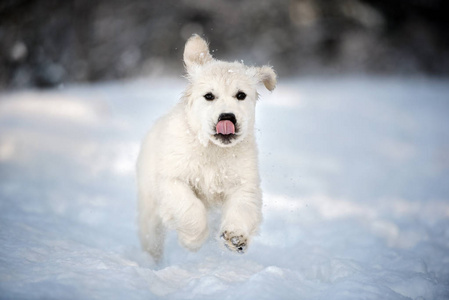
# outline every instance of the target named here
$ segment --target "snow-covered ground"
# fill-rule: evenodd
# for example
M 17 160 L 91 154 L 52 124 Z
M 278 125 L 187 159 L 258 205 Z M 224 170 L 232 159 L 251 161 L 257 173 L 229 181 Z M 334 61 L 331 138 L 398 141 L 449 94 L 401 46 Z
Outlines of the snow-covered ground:
M 449 81 L 423 78 L 382 78 L 353 76 L 340 78 L 307 78 L 281 79 L 278 88 L 271 94 L 264 91 L 258 105 L 257 128 L 264 202 L 264 222 L 260 233 L 246 255 L 235 255 L 220 247 L 214 234 L 198 253 L 190 253 L 179 246 L 174 233 L 168 235 L 165 261 L 158 267 L 140 250 L 137 237 L 134 166 L 141 138 L 154 121 L 177 101 L 185 84 L 181 79 L 152 79 L 84 86 L 72 86 L 46 92 L 31 90 L 0 94 L 0 299 L 370 299 L 449 299 Z

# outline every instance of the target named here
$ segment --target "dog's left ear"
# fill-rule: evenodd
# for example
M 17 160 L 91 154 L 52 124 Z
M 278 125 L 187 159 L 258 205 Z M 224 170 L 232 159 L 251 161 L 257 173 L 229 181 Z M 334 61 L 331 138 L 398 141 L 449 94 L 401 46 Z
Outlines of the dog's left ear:
M 213 58 L 209 52 L 209 48 L 207 42 L 198 35 L 196 34 L 189 38 L 186 43 L 184 52 L 183 57 L 186 69 L 189 74 L 196 66 L 200 66 L 205 64 L 213 60 Z
M 268 90 L 271 91 L 276 87 L 277 80 L 276 79 L 276 74 L 272 68 L 273 67 L 267 66 L 261 66 L 263 67 L 256 68 L 256 75 L 259 81 L 263 83 Z

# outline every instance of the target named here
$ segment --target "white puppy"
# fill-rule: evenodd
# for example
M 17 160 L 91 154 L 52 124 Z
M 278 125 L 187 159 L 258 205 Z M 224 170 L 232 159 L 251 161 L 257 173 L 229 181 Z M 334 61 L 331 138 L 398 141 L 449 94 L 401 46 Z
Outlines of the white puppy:
M 199 35 L 194 35 L 186 43 L 184 53 L 184 62 L 188 74 L 189 84 L 181 100 L 166 116 L 159 119 L 144 140 L 137 164 L 137 174 L 139 201 L 139 228 L 142 247 L 151 254 L 157 262 L 162 256 L 166 228 L 176 229 L 180 243 L 190 250 L 197 250 L 209 235 L 207 210 L 212 207 L 220 207 L 222 211 L 221 223 L 219 235 L 228 249 L 241 253 L 245 251 L 251 238 L 257 231 L 262 218 L 261 214 L 262 198 L 259 181 L 257 152 L 254 134 L 255 107 L 258 96 L 256 89 L 257 84 L 262 82 L 269 91 L 275 88 L 276 76 L 271 67 L 248 67 L 238 62 L 226 62 L 215 60 L 211 55 L 207 44 Z

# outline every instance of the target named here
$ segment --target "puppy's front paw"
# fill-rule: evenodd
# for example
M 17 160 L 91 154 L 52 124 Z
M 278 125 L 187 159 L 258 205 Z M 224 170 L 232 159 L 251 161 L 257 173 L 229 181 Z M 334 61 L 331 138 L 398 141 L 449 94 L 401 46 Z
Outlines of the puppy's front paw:
M 247 247 L 248 239 L 245 235 L 236 233 L 237 232 L 230 231 L 226 231 L 226 230 L 221 234 L 220 238 L 224 241 L 224 245 L 230 250 L 239 253 L 243 254 L 246 251 Z

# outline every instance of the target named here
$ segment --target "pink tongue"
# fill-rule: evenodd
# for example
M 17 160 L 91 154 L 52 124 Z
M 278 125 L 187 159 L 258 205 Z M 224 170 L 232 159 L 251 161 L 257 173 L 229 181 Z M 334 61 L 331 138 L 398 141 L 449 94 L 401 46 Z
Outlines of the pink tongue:
M 216 130 L 217 134 L 229 135 L 230 134 L 235 134 L 235 129 L 234 125 L 231 121 L 227 120 L 221 120 L 223 121 L 219 121 L 216 126 Z

